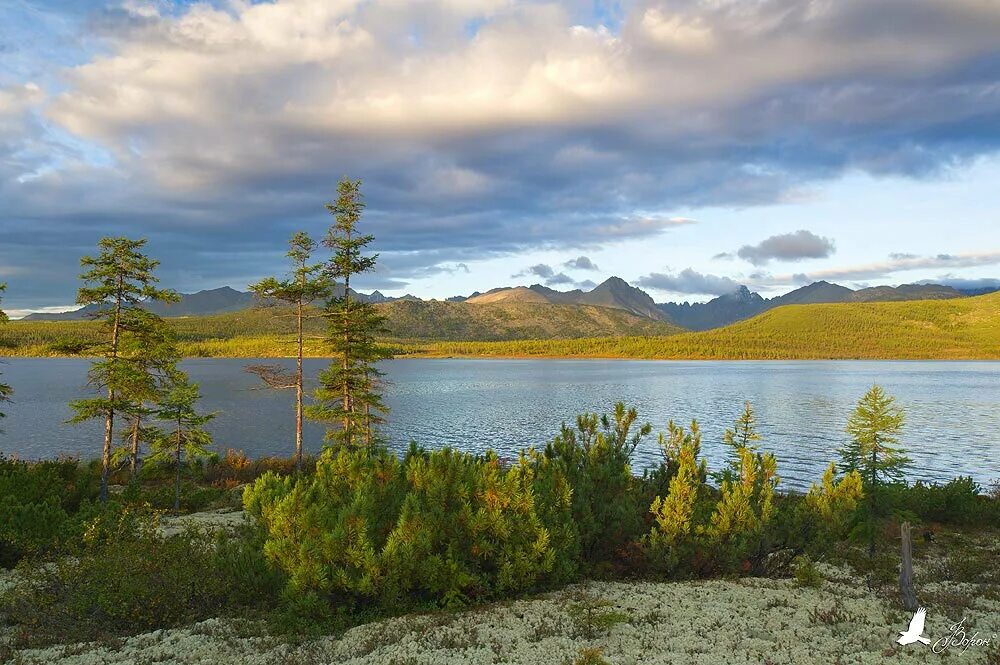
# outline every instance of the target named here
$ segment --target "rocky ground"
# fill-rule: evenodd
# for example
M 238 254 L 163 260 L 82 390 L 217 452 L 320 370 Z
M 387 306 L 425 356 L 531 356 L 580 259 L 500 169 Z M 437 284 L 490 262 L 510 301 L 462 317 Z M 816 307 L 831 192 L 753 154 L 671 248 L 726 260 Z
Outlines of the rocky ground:
M 71 644 L 13 653 L 11 663 L 81 665 L 168 663 L 197 664 L 350 664 L 363 665 L 565 664 L 750 663 L 756 664 L 969 663 L 1000 665 L 1000 593 L 995 570 L 985 570 L 974 558 L 991 561 L 1000 547 L 993 536 L 989 543 L 967 543 L 959 556 L 950 543 L 938 544 L 917 562 L 920 598 L 928 607 L 925 632 L 932 644 L 896 645 L 896 637 L 907 627 L 911 614 L 898 607 L 891 588 L 873 591 L 847 567 L 818 564 L 823 580 L 819 587 L 799 587 L 790 579 L 752 578 L 664 583 L 642 582 L 590 582 L 545 595 L 457 612 L 410 615 L 358 626 L 341 635 L 301 641 L 265 635 L 261 625 L 240 619 L 213 619 L 182 628 L 157 631 L 107 643 Z M 219 511 L 163 521 L 165 531 L 191 523 L 226 528 L 239 524 L 242 513 Z M 606 629 L 594 628 L 581 619 L 579 608 L 603 600 L 621 621 Z M 964 618 L 967 638 L 978 632 L 979 643 L 960 645 L 943 642 L 955 632 L 950 626 Z M 0 572 L 0 588 L 17 582 L 11 573 Z M 958 572 L 970 579 L 979 581 L 960 582 Z

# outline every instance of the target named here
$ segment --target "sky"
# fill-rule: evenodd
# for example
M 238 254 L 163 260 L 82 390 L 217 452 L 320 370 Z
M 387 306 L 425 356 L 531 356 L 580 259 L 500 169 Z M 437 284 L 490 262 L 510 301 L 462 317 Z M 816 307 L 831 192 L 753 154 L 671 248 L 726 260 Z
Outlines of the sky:
M 964 286 L 1000 284 L 1000 5 L 993 0 L 306 0 L 186 2 L 154 1 L 4 0 L 0 5 L 0 281 L 8 284 L 3 307 L 12 315 L 69 308 L 75 299 L 79 261 L 105 234 L 146 238 L 163 285 L 184 292 L 227 285 L 237 288 L 285 269 L 286 239 L 299 229 L 321 238 L 330 220 L 324 208 L 341 177 L 361 178 L 368 206 L 362 226 L 375 235 L 380 269 L 358 281 L 361 289 L 436 299 L 509 285 L 541 283 L 561 289 L 587 288 L 615 274 L 648 291 L 658 301 L 702 301 L 744 285 L 769 297 L 822 278 L 852 287 L 929 281 Z

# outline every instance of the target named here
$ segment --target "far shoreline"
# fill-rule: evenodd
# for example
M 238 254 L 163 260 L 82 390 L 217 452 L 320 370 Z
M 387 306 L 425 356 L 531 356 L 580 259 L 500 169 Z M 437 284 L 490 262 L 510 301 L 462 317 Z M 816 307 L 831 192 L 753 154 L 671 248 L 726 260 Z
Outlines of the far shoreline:
M 690 362 L 709 363 L 727 362 L 754 363 L 819 362 L 827 363 L 842 362 L 877 362 L 1000 363 L 1000 357 L 881 357 L 864 356 L 840 357 L 819 356 L 797 357 L 713 357 L 709 358 L 685 356 L 677 357 L 656 357 L 590 354 L 584 355 L 532 354 L 472 354 L 427 352 L 423 353 L 407 353 L 394 356 L 388 360 L 394 361 L 417 360 L 477 360 L 602 361 Z M 295 355 L 254 354 L 246 355 L 221 354 L 217 355 L 183 354 L 181 360 L 295 360 Z M 0 354 L 0 363 L 17 360 L 99 360 L 102 356 L 90 355 L 71 355 L 67 354 L 7 355 Z M 332 356 L 307 354 L 302 357 L 307 360 L 333 360 Z

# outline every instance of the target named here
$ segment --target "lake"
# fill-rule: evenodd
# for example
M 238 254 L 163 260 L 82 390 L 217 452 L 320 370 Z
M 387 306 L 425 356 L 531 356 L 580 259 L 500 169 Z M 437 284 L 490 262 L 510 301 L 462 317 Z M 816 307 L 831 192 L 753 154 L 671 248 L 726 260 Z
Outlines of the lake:
M 906 410 L 907 422 L 902 440 L 915 461 L 908 478 L 942 481 L 968 474 L 983 485 L 1000 478 L 1000 362 L 774 361 L 757 362 L 577 360 L 402 359 L 386 362 L 388 422 L 384 430 L 394 448 L 404 448 L 412 440 L 428 448 L 450 446 L 477 453 L 491 447 L 507 458 L 528 445 L 540 446 L 558 432 L 559 424 L 584 411 L 607 412 L 618 399 L 638 408 L 641 420 L 653 423 L 654 435 L 637 452 L 636 469 L 659 460 L 655 431 L 665 430 L 669 418 L 686 425 L 697 418 L 703 429 L 702 451 L 714 469 L 725 461 L 722 433 L 740 413 L 744 400 L 750 400 L 757 412 L 765 449 L 776 453 L 783 487 L 801 489 L 817 478 L 847 438 L 843 428 L 857 399 L 875 382 L 884 386 Z M 87 359 L 16 359 L 0 366 L 5 381 L 15 387 L 15 404 L 6 405 L 0 451 L 28 459 L 64 454 L 98 456 L 102 438 L 101 424 L 68 425 L 70 399 L 89 395 L 86 383 Z M 252 456 L 290 454 L 293 444 L 293 392 L 260 390 L 258 379 L 243 370 L 248 363 L 263 362 L 293 366 L 291 361 L 255 361 L 243 359 L 189 359 L 182 366 L 203 389 L 202 408 L 219 413 L 209 425 L 219 451 L 237 447 Z M 323 427 L 308 422 L 305 431 L 307 451 L 318 452 L 322 445 Z M 306 373 L 313 376 L 327 363 L 317 359 L 306 361 Z

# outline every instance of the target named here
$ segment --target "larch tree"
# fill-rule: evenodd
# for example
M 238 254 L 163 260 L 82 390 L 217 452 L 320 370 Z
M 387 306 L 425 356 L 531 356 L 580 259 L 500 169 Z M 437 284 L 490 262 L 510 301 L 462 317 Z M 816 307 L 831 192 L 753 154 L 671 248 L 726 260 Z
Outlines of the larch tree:
M 9 402 L 13 393 L 13 390 L 10 385 L 0 382 L 0 403 Z M 9 319 L 5 312 L 0 308 L 0 325 L 7 323 Z M 6 283 L 0 283 L 0 297 L 6 289 Z M 0 410 L 0 419 L 4 418 L 5 414 Z
M 319 386 L 314 394 L 315 402 L 307 410 L 308 418 L 340 425 L 328 430 L 326 441 L 350 447 L 362 442 L 369 446 L 378 440 L 377 427 L 387 409 L 381 398 L 381 372 L 377 369 L 376 362 L 391 357 L 391 352 L 376 340 L 384 328 L 384 318 L 372 304 L 352 298 L 351 281 L 353 276 L 374 271 L 378 254 L 366 255 L 365 250 L 375 237 L 359 234 L 358 228 L 365 206 L 360 190 L 361 182 L 344 178 L 338 185 L 338 198 L 325 207 L 335 219 L 322 243 L 333 251 L 325 272 L 335 285 L 324 310 L 324 316 L 328 322 L 327 345 L 336 359 L 319 376 Z
M 723 437 L 723 442 L 731 448 L 727 467 L 713 476 L 720 486 L 725 482 L 734 482 L 740 479 L 744 467 L 742 450 L 746 450 L 756 455 L 758 448 L 755 442 L 760 441 L 762 437 L 757 430 L 757 418 L 749 401 L 745 401 L 743 411 L 734 424 L 733 429 L 726 428 Z
M 247 370 L 261 377 L 265 384 L 274 389 L 295 389 L 295 469 L 301 473 L 303 449 L 303 360 L 304 322 L 309 315 L 307 308 L 316 301 L 327 298 L 330 292 L 330 282 L 326 275 L 325 263 L 311 263 L 317 244 L 306 232 L 297 232 L 291 237 L 287 254 L 293 266 L 289 278 L 282 280 L 272 276 L 249 286 L 251 290 L 264 304 L 279 303 L 290 305 L 296 325 L 296 368 L 291 376 L 279 367 L 270 365 L 250 365 Z
M 878 385 L 874 385 L 861 399 L 849 419 L 846 431 L 852 438 L 851 442 L 840 449 L 843 470 L 848 473 L 855 471 L 860 472 L 864 485 L 864 491 L 868 499 L 869 552 L 873 554 L 875 549 L 874 518 L 878 507 L 877 496 L 880 487 L 887 484 L 902 482 L 910 460 L 903 448 L 899 446 L 899 435 L 904 423 L 904 414 L 893 398 Z
M 120 354 L 132 364 L 131 383 L 122 387 L 126 402 L 122 413 L 131 426 L 120 434 L 124 445 L 116 450 L 116 461 L 126 460 L 130 469 L 130 480 L 137 481 L 142 462 L 141 449 L 142 444 L 152 445 L 159 437 L 159 430 L 148 422 L 156 411 L 156 405 L 177 369 L 177 364 L 180 358 L 173 331 L 157 315 L 138 308 L 129 314 L 133 319 L 132 324 L 122 338 Z
M 183 463 L 187 460 L 208 455 L 212 440 L 211 435 L 204 429 L 204 425 L 214 418 L 215 414 L 202 414 L 197 411 L 197 403 L 201 396 L 198 384 L 190 382 L 188 375 L 181 371 L 173 371 L 160 399 L 156 412 L 157 419 L 164 423 L 164 429 L 154 444 L 150 460 L 169 460 L 173 463 L 175 471 L 175 512 L 180 510 L 181 482 L 181 474 Z
M 179 298 L 174 292 L 157 288 L 154 272 L 159 263 L 142 253 L 147 241 L 118 237 L 105 237 L 98 242 L 98 256 L 86 256 L 81 259 L 83 286 L 78 290 L 77 304 L 94 307 L 94 317 L 103 322 L 106 335 L 101 351 L 102 359 L 94 362 L 88 374 L 89 383 L 103 392 L 102 397 L 77 400 L 70 404 L 75 413 L 72 422 L 79 422 L 97 418 L 104 419 L 100 500 L 107 501 L 116 415 L 128 411 L 135 403 L 133 392 L 137 386 L 145 385 L 144 368 L 134 355 L 122 352 L 133 347 L 125 337 L 140 338 L 148 333 L 148 327 L 160 319 L 143 310 L 142 304 L 150 301 L 173 302 Z

